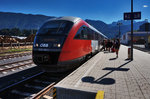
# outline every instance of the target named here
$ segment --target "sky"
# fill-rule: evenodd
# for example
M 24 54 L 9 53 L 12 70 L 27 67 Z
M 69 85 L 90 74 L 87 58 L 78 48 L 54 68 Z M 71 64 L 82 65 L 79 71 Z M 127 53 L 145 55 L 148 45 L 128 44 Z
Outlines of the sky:
M 63 16 L 75 16 L 84 19 L 100 20 L 108 24 L 112 23 L 114 21 L 123 20 L 123 13 L 126 12 L 130 12 L 131 10 L 131 0 L 0 0 L 0 12 L 13 12 L 17 13 L 34 14 L 40 14 L 48 16 L 54 16 L 58 17 Z M 134 2 L 134 12 L 136 12 L 141 11 L 142 15 L 142 20 L 148 19 L 150 23 L 150 0 L 133 0 Z

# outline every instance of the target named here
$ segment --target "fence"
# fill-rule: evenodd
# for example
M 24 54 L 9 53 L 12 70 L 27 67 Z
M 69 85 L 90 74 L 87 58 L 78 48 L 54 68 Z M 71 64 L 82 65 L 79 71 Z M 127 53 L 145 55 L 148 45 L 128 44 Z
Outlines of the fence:
M 16 48 L 20 48 L 20 46 L 26 46 L 24 47 L 31 45 L 33 45 L 33 42 L 24 42 L 12 43 L 7 43 L 1 42 L 0 45 L 0 47 L 5 48 L 5 47 Z

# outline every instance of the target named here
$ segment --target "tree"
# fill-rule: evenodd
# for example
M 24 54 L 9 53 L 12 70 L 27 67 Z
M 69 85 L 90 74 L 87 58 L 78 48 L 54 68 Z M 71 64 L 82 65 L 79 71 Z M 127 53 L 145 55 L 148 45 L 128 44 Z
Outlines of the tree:
M 36 34 L 37 30 L 35 29 L 29 30 L 25 29 L 21 30 L 19 28 L 15 28 L 9 29 L 5 28 L 7 29 L 1 29 L 0 31 L 0 35 L 4 35 L 13 36 L 29 36 L 31 34 Z
M 0 35 L 6 35 L 10 36 L 10 29 L 1 29 L 0 31 Z
M 27 37 L 28 36 L 31 34 L 31 30 L 23 29 L 22 31 L 23 35 Z
M 12 28 L 10 32 L 12 34 L 10 35 L 16 36 L 20 36 L 22 34 L 19 28 Z

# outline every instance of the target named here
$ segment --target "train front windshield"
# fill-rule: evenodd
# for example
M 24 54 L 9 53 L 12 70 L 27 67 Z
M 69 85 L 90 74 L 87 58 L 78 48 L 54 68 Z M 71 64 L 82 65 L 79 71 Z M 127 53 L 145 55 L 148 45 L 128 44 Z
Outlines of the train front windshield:
M 37 34 L 38 35 L 67 35 L 69 32 L 73 24 L 72 22 L 59 20 L 60 21 L 56 20 L 58 21 L 50 21 L 45 23 L 40 29 Z

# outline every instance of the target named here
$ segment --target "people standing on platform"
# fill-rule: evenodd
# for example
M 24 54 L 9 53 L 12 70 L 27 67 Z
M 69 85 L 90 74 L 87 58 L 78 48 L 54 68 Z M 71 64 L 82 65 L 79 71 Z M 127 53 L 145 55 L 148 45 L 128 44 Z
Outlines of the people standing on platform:
M 108 51 L 111 52 L 111 47 L 112 49 L 113 44 L 111 40 L 109 40 L 108 43 Z
M 102 46 L 101 51 L 104 50 L 105 52 L 105 46 L 106 48 L 105 41 L 106 40 L 103 40 L 102 44 L 103 48 Z
M 109 45 L 109 40 L 105 40 L 106 42 L 105 43 L 106 47 L 106 51 L 108 51 Z
M 106 46 L 107 50 L 108 52 L 109 50 L 110 44 L 110 40 L 108 38 Z
M 111 52 L 115 52 L 115 39 L 112 41 L 112 45 Z
M 116 58 L 118 58 L 118 54 L 120 46 L 120 40 L 118 38 L 115 42 L 115 48 L 116 54 Z

